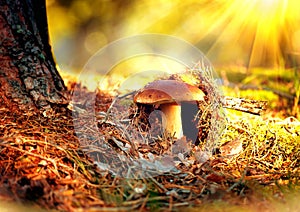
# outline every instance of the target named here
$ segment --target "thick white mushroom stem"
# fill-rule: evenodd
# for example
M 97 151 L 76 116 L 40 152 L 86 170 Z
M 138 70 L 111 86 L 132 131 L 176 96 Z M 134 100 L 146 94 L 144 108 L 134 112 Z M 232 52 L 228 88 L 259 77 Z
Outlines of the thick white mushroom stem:
M 162 119 L 162 121 L 163 127 L 165 131 L 173 136 L 178 139 L 183 137 L 183 133 L 181 115 L 181 106 L 180 104 L 172 103 L 169 103 L 165 104 L 161 104 L 160 107 L 161 111 L 163 112 L 164 116 Z

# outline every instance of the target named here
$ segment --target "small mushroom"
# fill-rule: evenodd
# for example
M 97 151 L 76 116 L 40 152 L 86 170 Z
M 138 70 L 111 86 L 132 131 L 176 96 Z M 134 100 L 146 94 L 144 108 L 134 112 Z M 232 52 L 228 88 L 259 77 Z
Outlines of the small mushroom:
M 148 84 L 134 95 L 134 102 L 137 103 L 147 105 L 153 105 L 160 108 L 160 109 L 164 114 L 165 118 L 162 119 L 163 126 L 166 132 L 179 139 L 179 138 L 183 137 L 183 131 L 181 115 L 181 103 L 186 102 L 190 102 L 203 101 L 205 95 L 202 90 L 195 86 L 180 81 L 174 80 L 157 80 Z

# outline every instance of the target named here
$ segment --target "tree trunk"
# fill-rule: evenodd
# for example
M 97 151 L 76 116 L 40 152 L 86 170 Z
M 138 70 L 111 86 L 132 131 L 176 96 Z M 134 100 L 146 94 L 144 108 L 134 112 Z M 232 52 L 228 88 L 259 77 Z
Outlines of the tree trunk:
M 22 112 L 30 110 L 39 111 L 49 110 L 55 104 L 67 104 L 67 90 L 65 85 L 56 68 L 56 66 L 49 43 L 48 28 L 45 3 L 45 0 L 0 0 L 0 96 L 0 105 L 4 105 L 12 110 L 17 110 Z

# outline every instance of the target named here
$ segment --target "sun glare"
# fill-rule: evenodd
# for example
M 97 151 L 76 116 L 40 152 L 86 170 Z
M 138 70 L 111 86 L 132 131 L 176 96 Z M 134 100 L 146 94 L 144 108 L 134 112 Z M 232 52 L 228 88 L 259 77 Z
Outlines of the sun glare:
M 218 37 L 212 46 L 209 50 L 208 54 L 214 54 L 216 48 L 222 48 L 226 49 L 230 48 L 234 49 L 238 48 L 234 45 L 242 46 L 244 52 L 249 53 L 243 56 L 249 60 L 247 66 L 258 66 L 262 64 L 274 67 L 280 67 L 284 65 L 283 58 L 293 49 L 292 42 L 293 33 L 299 28 L 297 18 L 299 21 L 298 6 L 297 0 L 249 0 L 245 1 L 235 0 L 228 3 L 222 11 L 226 11 L 219 14 L 219 20 L 212 23 L 211 27 L 208 30 L 216 31 L 214 28 L 216 24 L 221 25 Z M 230 43 L 226 43 L 226 41 L 230 41 Z
M 133 15 L 143 17 L 143 24 L 140 29 L 147 31 L 161 32 L 161 28 L 166 33 L 181 37 L 197 45 L 200 49 L 204 51 L 214 64 L 228 64 L 240 60 L 242 61 L 243 65 L 250 67 L 263 66 L 282 68 L 285 64 L 285 60 L 291 52 L 299 51 L 299 46 L 300 40 L 297 36 L 299 33 L 300 14 L 299 9 L 300 4 L 298 0 L 236 0 L 230 1 L 222 0 L 204 1 L 186 0 L 169 5 L 168 9 L 158 7 L 156 11 L 160 16 L 151 17 L 151 21 L 147 21 L 148 16 L 143 15 L 154 11 L 148 9 L 146 4 L 138 4 L 142 7 L 149 11 L 138 12 Z M 130 22 L 130 26 L 137 26 L 138 22 Z M 173 31 L 169 31 L 169 27 L 173 27 Z M 167 21 L 173 19 L 175 23 Z M 130 19 L 131 21 L 137 19 Z
M 74 51 L 74 61 L 80 61 L 84 54 L 92 54 L 100 48 L 116 39 L 139 34 L 148 33 L 152 33 L 165 34 L 175 36 L 185 40 L 197 46 L 208 58 L 215 66 L 241 65 L 242 66 L 253 67 L 262 66 L 283 68 L 288 63 L 293 63 L 291 58 L 299 56 L 300 48 L 300 11 L 300 0 L 187 0 L 183 1 L 177 0 L 140 0 L 130 4 L 126 10 L 122 11 L 122 18 L 116 15 L 116 19 L 113 23 L 109 22 L 105 25 L 93 28 L 79 48 L 81 48 L 86 51 Z M 50 28 L 57 32 L 60 37 L 64 35 L 68 38 L 74 30 L 71 19 L 67 22 L 56 21 L 65 15 L 65 11 L 60 7 L 56 7 L 49 12 L 50 22 Z M 107 15 L 108 20 L 113 19 L 115 11 L 111 5 L 105 4 L 111 10 L 103 14 Z M 64 51 L 61 57 L 66 57 Z M 89 8 L 94 10 L 94 5 Z M 100 3 L 98 7 L 105 5 Z M 70 30 L 64 30 L 69 26 Z

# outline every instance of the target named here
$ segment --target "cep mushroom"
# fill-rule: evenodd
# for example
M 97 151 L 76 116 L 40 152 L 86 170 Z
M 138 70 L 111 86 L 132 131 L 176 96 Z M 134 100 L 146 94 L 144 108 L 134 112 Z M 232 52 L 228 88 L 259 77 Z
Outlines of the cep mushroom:
M 164 114 L 165 118 L 162 119 L 163 126 L 165 131 L 173 136 L 178 139 L 183 137 L 183 131 L 181 115 L 181 103 L 186 102 L 190 102 L 203 101 L 205 95 L 202 90 L 195 86 L 188 84 L 184 82 L 173 80 L 157 80 L 148 84 L 134 95 L 134 102 L 139 104 L 152 105 L 158 106 Z

